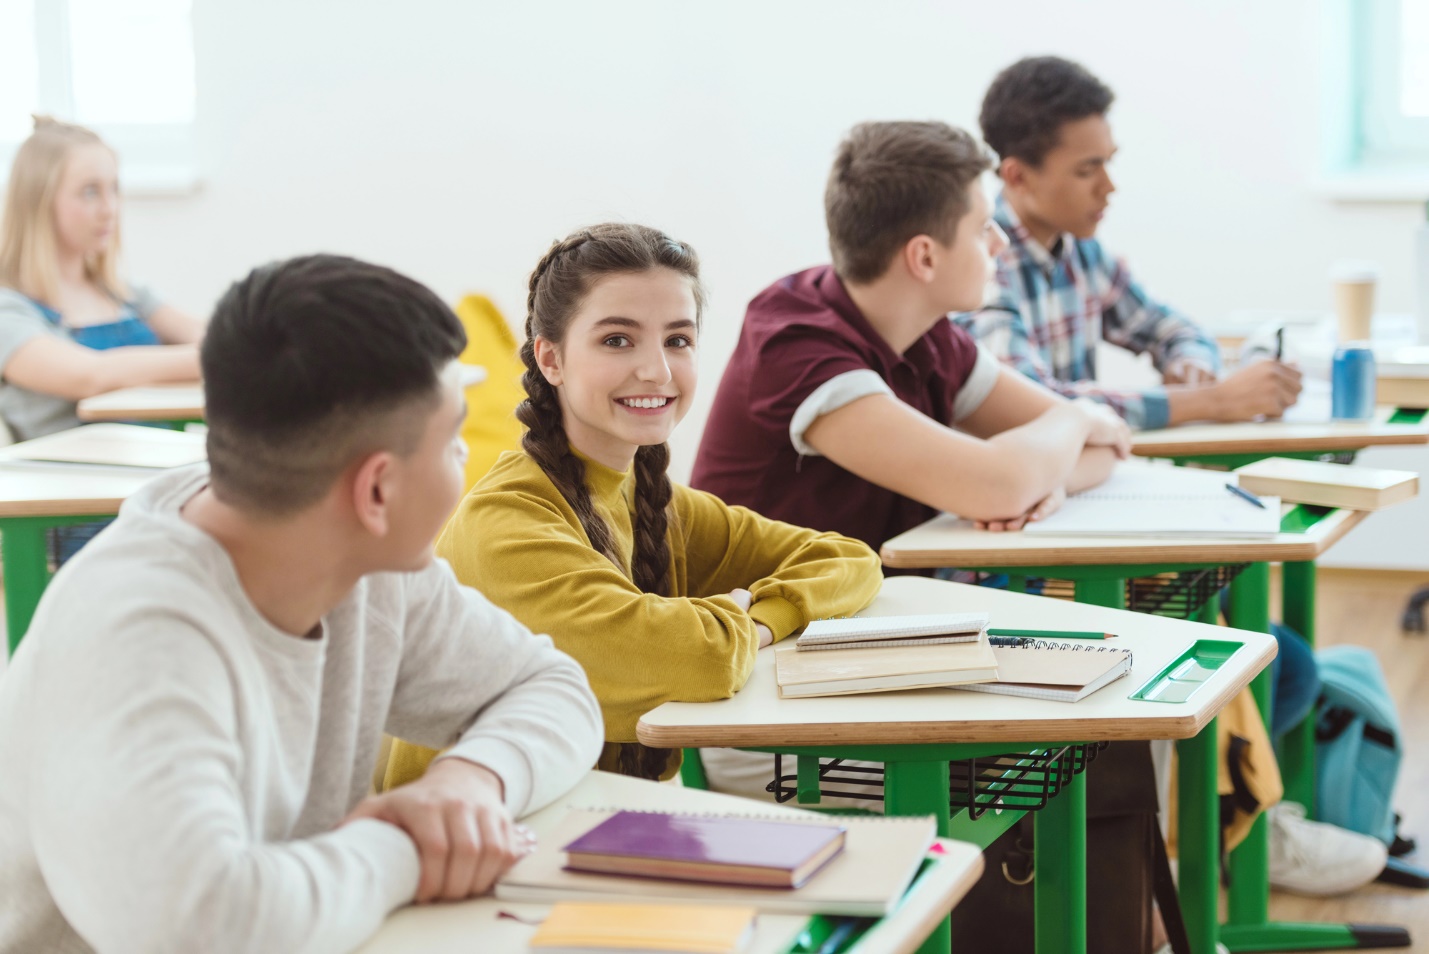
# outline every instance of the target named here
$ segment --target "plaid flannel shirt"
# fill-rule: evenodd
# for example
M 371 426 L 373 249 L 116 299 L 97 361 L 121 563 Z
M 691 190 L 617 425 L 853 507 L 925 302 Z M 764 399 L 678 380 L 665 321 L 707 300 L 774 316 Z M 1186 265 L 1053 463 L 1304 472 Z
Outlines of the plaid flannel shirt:
M 981 311 L 952 317 L 999 358 L 1025 375 L 1070 398 L 1087 396 L 1108 404 L 1135 429 L 1164 427 L 1169 420 L 1169 402 L 1162 386 L 1133 392 L 1102 387 L 1096 383 L 1095 344 L 1098 337 L 1138 354 L 1150 353 L 1157 371 L 1163 371 L 1173 360 L 1186 359 L 1213 371 L 1220 371 L 1219 351 L 1214 341 L 1186 317 L 1150 299 L 1132 278 L 1124 263 L 1109 256 L 1097 240 L 1062 235 L 1050 251 L 1031 237 L 1003 196 L 998 196 L 993 217 L 1008 235 L 1009 246 L 996 261 L 995 273 Z

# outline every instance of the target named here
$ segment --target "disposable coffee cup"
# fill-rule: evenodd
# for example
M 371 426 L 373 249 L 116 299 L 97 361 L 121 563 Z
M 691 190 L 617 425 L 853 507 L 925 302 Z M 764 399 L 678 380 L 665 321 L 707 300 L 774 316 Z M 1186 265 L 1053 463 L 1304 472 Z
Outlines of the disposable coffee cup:
M 1338 343 L 1372 340 L 1372 323 L 1375 289 L 1378 277 L 1378 266 L 1373 262 L 1345 260 L 1334 264 L 1330 273 L 1335 311 Z

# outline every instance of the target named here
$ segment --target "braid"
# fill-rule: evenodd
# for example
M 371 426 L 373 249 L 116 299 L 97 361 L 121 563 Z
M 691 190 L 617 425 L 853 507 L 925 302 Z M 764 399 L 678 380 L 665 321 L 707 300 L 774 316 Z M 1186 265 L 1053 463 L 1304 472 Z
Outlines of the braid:
M 571 317 L 597 276 L 670 268 L 689 279 L 696 302 L 696 321 L 705 298 L 698 274 L 698 259 L 692 248 L 648 227 L 607 223 L 582 230 L 551 246 L 532 272 L 529 285 L 526 338 L 520 354 L 526 368 L 522 381 L 528 396 L 517 409 L 517 418 L 527 427 L 522 448 L 535 460 L 575 512 L 593 547 L 619 566 L 609 527 L 595 510 L 585 480 L 585 464 L 571 452 L 556 389 L 546 379 L 536 364 L 534 342 L 537 336 L 559 346 Z M 665 596 L 671 591 L 670 508 L 673 491 L 668 475 L 669 448 L 664 444 L 640 447 L 636 452 L 631 579 L 644 592 Z M 637 742 L 619 742 L 616 768 L 622 774 L 652 779 L 661 777 L 674 759 L 676 750 L 643 746 Z
M 563 241 L 555 243 L 538 264 L 530 279 L 525 341 L 519 352 L 526 369 L 521 379 L 528 397 L 517 406 L 516 417 L 527 428 L 522 438 L 522 449 L 536 462 L 573 509 L 593 548 L 617 564 L 609 528 L 594 508 L 585 479 L 585 465 L 570 449 L 556 392 L 537 365 L 534 353 L 534 321 L 537 292 L 540 281 L 562 255 L 584 243 L 590 233 L 579 233 Z
M 636 477 L 635 500 L 634 551 L 632 557 L 632 576 L 636 585 L 646 592 L 669 596 L 668 584 L 670 555 L 668 536 L 668 510 L 673 490 L 667 472 L 669 457 L 668 444 L 641 446 L 635 456 Z

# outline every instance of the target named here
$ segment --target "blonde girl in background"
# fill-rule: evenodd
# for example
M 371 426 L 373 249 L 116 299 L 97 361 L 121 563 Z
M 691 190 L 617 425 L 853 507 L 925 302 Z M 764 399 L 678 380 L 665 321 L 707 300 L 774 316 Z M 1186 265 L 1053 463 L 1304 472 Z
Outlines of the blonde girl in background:
M 680 766 L 680 750 L 646 748 L 635 740 L 638 718 L 665 701 L 709 701 L 728 697 L 745 685 L 759 650 L 800 630 L 810 619 L 854 613 L 871 601 L 881 582 L 880 561 L 862 542 L 774 521 L 669 481 L 667 438 L 693 404 L 704 294 L 693 249 L 652 228 L 605 223 L 581 230 L 551 246 L 530 277 L 523 382 L 528 395 L 517 414 L 527 429 L 520 452 L 506 452 L 463 501 L 437 544 L 460 578 L 582 663 L 602 708 L 606 740 L 599 768 L 647 778 L 670 778 Z M 396 784 L 416 774 L 432 753 L 397 743 L 387 779 Z M 773 756 L 745 755 L 768 767 L 762 779 L 772 780 Z
M 204 324 L 159 301 L 150 291 L 127 284 L 119 275 L 119 193 L 116 155 L 95 133 L 83 127 L 37 116 L 33 133 L 18 149 L 11 169 L 0 230 L 0 414 L 18 441 L 76 426 L 75 405 L 79 399 L 122 387 L 199 380 L 197 346 Z

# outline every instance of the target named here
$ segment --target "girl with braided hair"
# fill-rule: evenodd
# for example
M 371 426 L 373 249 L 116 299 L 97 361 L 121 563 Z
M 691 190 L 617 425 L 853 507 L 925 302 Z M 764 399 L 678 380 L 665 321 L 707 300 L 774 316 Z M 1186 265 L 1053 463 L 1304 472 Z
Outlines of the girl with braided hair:
M 581 230 L 552 246 L 531 275 L 523 359 L 527 397 L 516 413 L 527 429 L 520 452 L 507 452 L 462 502 L 437 545 L 458 576 L 582 663 L 602 707 L 606 742 L 598 767 L 640 777 L 669 779 L 680 766 L 680 750 L 651 749 L 636 743 L 636 721 L 664 701 L 708 701 L 727 697 L 744 686 L 758 650 L 797 631 L 813 618 L 855 613 L 873 598 L 881 579 L 879 559 L 867 546 L 850 538 L 782 524 L 669 481 L 667 438 L 694 402 L 696 354 L 704 295 L 693 249 L 652 228 L 606 223 Z M 392 764 L 411 766 L 412 752 L 398 742 Z

